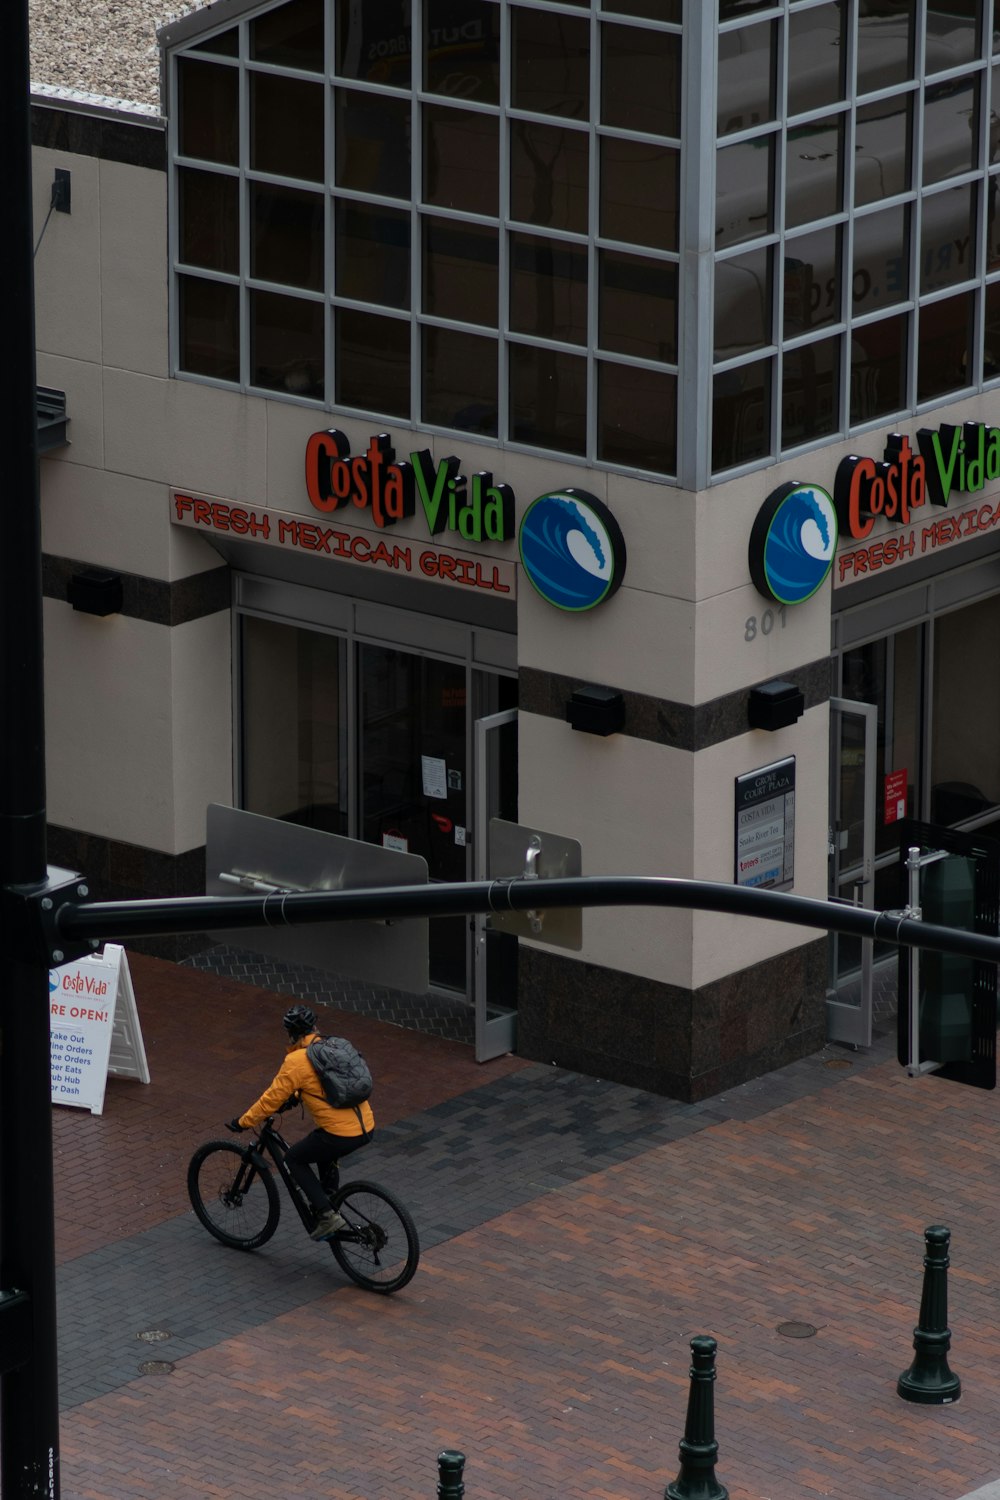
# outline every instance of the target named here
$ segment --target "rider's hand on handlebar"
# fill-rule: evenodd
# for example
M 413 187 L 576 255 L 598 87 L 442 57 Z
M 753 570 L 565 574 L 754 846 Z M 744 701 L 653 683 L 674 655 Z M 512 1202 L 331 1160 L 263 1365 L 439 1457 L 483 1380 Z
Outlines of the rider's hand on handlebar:
M 241 1125 L 238 1117 L 234 1117 L 233 1119 L 226 1123 L 226 1128 L 233 1133 L 240 1133 L 246 1128 Z

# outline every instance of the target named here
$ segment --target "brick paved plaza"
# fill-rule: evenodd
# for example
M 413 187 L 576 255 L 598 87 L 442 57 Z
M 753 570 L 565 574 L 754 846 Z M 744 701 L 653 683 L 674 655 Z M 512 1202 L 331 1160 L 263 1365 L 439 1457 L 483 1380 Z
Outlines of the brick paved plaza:
M 413 1283 L 395 1298 L 378 1298 L 349 1285 L 327 1249 L 310 1244 L 287 1204 L 275 1239 L 254 1255 L 228 1251 L 207 1236 L 188 1208 L 186 1159 L 268 1083 L 283 1049 L 279 1021 L 289 997 L 162 960 L 130 955 L 152 1083 L 109 1080 L 103 1116 L 55 1108 L 63 1497 L 67 1500 L 269 1500 L 275 1495 L 348 1500 L 431 1500 L 437 1488 L 436 1453 L 447 1446 L 466 1452 L 466 1500 L 657 1500 L 677 1473 L 692 1335 L 718 1339 L 717 1476 L 735 1500 L 954 1500 L 1000 1496 L 1000 1303 L 993 1255 L 1000 1236 L 998 1098 L 901 1071 L 886 1036 L 865 1056 L 834 1048 L 695 1107 L 509 1057 L 478 1067 L 468 1046 L 327 1006 L 320 1010 L 322 1029 L 348 1031 L 373 1063 L 379 1135 L 347 1172 L 386 1182 L 410 1204 L 421 1233 L 422 1261 Z M 946 1408 L 900 1401 L 895 1380 L 910 1361 L 921 1292 L 924 1227 L 937 1222 L 951 1228 L 951 1368 L 962 1378 L 962 1400 Z M 776 1331 L 786 1321 L 812 1324 L 815 1336 L 789 1339 Z M 145 1361 L 168 1362 L 168 1373 L 141 1374 Z

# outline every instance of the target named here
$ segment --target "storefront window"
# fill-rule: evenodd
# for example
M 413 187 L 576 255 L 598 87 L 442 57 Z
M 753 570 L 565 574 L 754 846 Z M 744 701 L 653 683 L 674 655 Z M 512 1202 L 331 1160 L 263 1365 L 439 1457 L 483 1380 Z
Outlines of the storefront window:
M 793 115 L 821 108 L 840 101 L 844 95 L 844 7 L 841 0 L 832 3 L 801 9 L 790 14 L 788 24 L 788 114 Z
M 851 338 L 850 416 L 852 424 L 860 424 L 897 411 L 907 404 L 906 378 L 909 329 L 909 315 L 898 315 L 875 322 L 854 327 Z
M 255 289 L 250 296 L 250 321 L 251 384 L 296 395 L 322 399 L 324 388 L 324 306 L 321 302 L 305 301 Z
M 680 37 L 676 34 L 620 25 L 604 24 L 600 29 L 602 53 L 601 120 L 603 124 L 661 136 L 679 137 L 680 131 Z
M 834 433 L 840 428 L 840 361 L 841 341 L 839 337 L 812 342 L 785 352 L 783 360 L 781 447 L 789 448 L 808 441 L 815 436 Z
M 774 21 L 720 33 L 718 56 L 719 81 L 718 86 L 717 131 L 720 136 L 774 120 L 775 106 L 776 53 L 778 29 Z
M 335 167 L 337 187 L 405 200 L 409 198 L 411 190 L 410 165 L 411 111 L 409 101 L 389 96 L 338 88 L 335 92 L 336 142 Z
M 483 102 L 499 103 L 499 73 L 500 49 L 499 43 L 500 6 L 490 0 L 424 0 L 424 58 L 425 88 L 431 92 Z
M 338 404 L 407 419 L 410 415 L 411 328 L 408 320 L 389 318 L 341 307 L 335 314 L 335 398 Z
M 789 229 L 839 213 L 843 207 L 842 172 L 844 115 L 830 120 L 821 120 L 788 131 L 786 155 L 785 199 L 785 225 Z
M 580 130 L 515 119 L 510 126 L 511 175 L 510 194 L 511 217 L 516 220 L 585 235 L 588 228 L 589 185 L 589 136 Z
M 237 165 L 239 160 L 238 106 L 240 74 L 236 68 L 212 64 L 196 58 L 185 57 L 179 60 L 177 76 L 178 84 L 179 124 L 178 149 L 182 156 L 228 165 Z
M 285 4 L 265 12 L 250 23 L 250 56 L 256 60 L 273 65 L 322 74 L 324 67 L 324 0 L 289 0 Z
M 408 309 L 410 305 L 410 218 L 408 213 L 381 206 L 375 206 L 344 199 L 336 204 L 335 249 L 336 287 L 337 295 L 393 308 Z
M 865 0 L 865 4 L 859 8 L 857 58 L 857 90 L 861 93 L 887 88 L 904 82 L 912 77 L 916 0 Z
M 424 133 L 424 201 L 431 205 L 463 212 L 494 216 L 498 213 L 499 193 L 499 145 L 497 117 L 470 111 L 427 105 L 423 111 Z
M 551 238 L 517 233 L 510 236 L 511 271 L 510 276 L 510 326 L 513 331 L 579 344 L 586 343 L 588 324 L 588 276 L 586 247 Z
M 964 294 L 932 303 L 920 309 L 917 399 L 922 402 L 964 388 L 971 381 L 970 358 L 973 348 L 973 323 L 974 299 L 971 294 Z
M 600 232 L 604 237 L 649 248 L 676 251 L 678 247 L 680 153 L 674 149 L 605 136 L 601 141 L 601 175 Z
M 991 656 L 1000 626 L 1000 597 L 994 597 L 937 618 L 934 627 L 934 660 L 931 738 L 931 822 L 950 824 L 976 817 L 1000 803 L 1000 762 L 995 751 L 1000 739 L 1000 677 L 982 668 Z M 970 705 L 974 705 L 974 732 L 970 725 Z
M 250 165 L 257 171 L 319 183 L 324 180 L 324 91 L 321 84 L 255 71 L 250 74 Z
M 443 218 L 426 217 L 423 223 L 423 310 L 430 315 L 469 323 L 496 326 L 498 315 L 498 299 L 497 236 L 488 229 Z
M 423 331 L 422 386 L 423 392 L 423 421 L 489 436 L 496 436 L 498 399 L 497 348 L 495 340 L 450 329 L 426 327 Z
M 586 121 L 590 113 L 590 30 L 588 21 L 554 12 L 537 11 L 511 7 L 512 48 L 512 101 L 515 108 L 536 113 L 565 116 Z
M 239 223 L 238 178 L 190 169 L 181 169 L 178 174 L 179 251 L 181 261 L 188 265 L 233 274 L 239 274 Z
M 512 434 L 516 440 L 535 446 L 580 454 L 586 450 L 586 360 L 559 350 L 513 344 L 510 349 L 510 394 Z
M 256 279 L 288 284 L 308 290 L 323 291 L 324 201 L 320 194 L 255 182 L 251 184 L 251 275 Z

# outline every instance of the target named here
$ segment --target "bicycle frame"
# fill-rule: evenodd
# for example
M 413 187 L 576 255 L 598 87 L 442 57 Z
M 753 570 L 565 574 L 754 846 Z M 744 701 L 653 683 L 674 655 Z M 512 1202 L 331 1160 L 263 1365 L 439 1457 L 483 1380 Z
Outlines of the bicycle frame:
M 249 1147 L 255 1167 L 262 1172 L 268 1170 L 264 1155 L 269 1156 L 274 1165 L 305 1228 L 310 1231 L 316 1224 L 316 1211 L 292 1177 L 284 1159 L 290 1146 L 278 1130 L 274 1116 L 269 1116 L 257 1131 L 255 1144 Z M 334 1192 L 339 1186 L 339 1171 L 335 1162 L 331 1167 L 330 1172 L 334 1180 Z

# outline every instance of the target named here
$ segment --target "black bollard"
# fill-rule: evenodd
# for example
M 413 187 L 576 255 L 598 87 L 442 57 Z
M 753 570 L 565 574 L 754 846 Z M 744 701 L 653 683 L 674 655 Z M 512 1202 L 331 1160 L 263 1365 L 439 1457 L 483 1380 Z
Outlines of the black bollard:
M 465 1454 L 454 1450 L 445 1450 L 438 1454 L 439 1481 L 437 1491 L 437 1500 L 461 1500 L 465 1493 L 463 1477 Z
M 951 1341 L 947 1305 L 947 1272 L 950 1262 L 948 1254 L 950 1231 L 942 1226 L 930 1226 L 925 1232 L 924 1278 L 918 1326 L 914 1330 L 914 1359 L 909 1368 L 898 1378 L 897 1391 L 900 1397 L 910 1402 L 926 1404 L 948 1404 L 958 1400 L 961 1393 L 960 1379 L 950 1371 L 947 1358 Z
M 716 1341 L 707 1335 L 691 1339 L 692 1364 L 685 1434 L 679 1445 L 681 1466 L 676 1480 L 666 1486 L 664 1500 L 728 1500 L 728 1490 L 715 1479 L 715 1467 L 719 1449 L 714 1434 L 714 1396 Z

